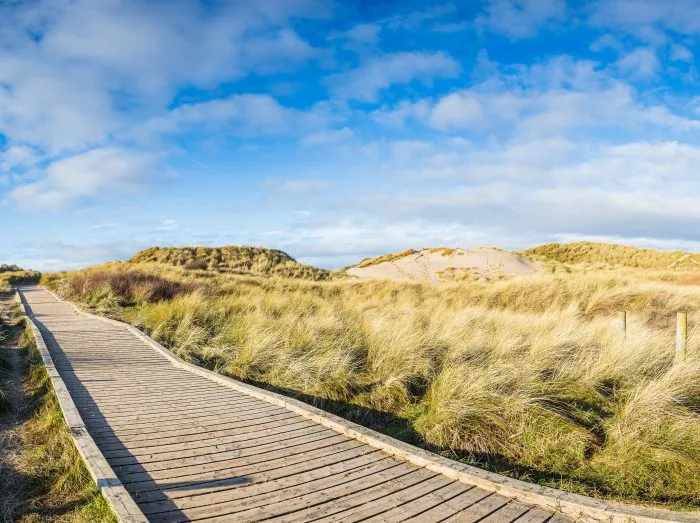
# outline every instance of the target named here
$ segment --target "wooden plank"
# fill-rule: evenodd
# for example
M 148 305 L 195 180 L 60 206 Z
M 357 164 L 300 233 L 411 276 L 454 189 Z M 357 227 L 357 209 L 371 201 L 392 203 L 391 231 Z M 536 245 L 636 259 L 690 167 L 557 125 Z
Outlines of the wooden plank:
M 276 497 L 283 491 L 296 488 L 301 485 L 312 486 L 327 486 L 329 481 L 338 481 L 349 478 L 348 473 L 362 470 L 366 470 L 371 466 L 381 462 L 393 463 L 395 461 L 376 451 L 370 453 L 309 469 L 309 464 L 304 469 L 298 466 L 279 469 L 263 474 L 254 474 L 249 477 L 251 481 L 245 484 L 222 488 L 216 491 L 209 492 L 205 495 L 193 495 L 181 497 L 174 500 L 170 499 L 139 504 L 141 509 L 146 515 L 167 512 L 176 507 L 180 510 L 187 509 L 193 509 L 221 503 L 234 502 L 245 499 L 262 501 Z M 196 513 L 190 513 L 191 518 Z
M 128 414 L 131 408 L 136 408 L 142 412 L 157 412 L 165 408 L 176 408 L 180 406 L 187 408 L 202 404 L 202 402 L 211 403 L 210 399 L 188 398 L 186 397 L 180 402 L 163 398 L 163 400 L 159 402 L 148 403 L 139 401 L 131 402 L 124 401 L 121 405 L 108 407 L 100 403 L 99 406 L 93 401 L 86 400 L 75 404 L 85 408 L 97 408 L 106 415 L 122 416 Z
M 121 481 L 126 485 L 150 480 L 157 481 L 176 479 L 183 477 L 198 476 L 232 469 L 237 467 L 281 459 L 292 459 L 299 454 L 308 459 L 308 453 L 318 449 L 337 446 L 349 442 L 346 437 L 338 435 L 321 439 L 304 444 L 291 446 L 287 449 L 249 456 L 224 460 L 214 460 L 210 462 L 183 467 L 174 467 L 169 469 L 146 472 L 123 472 L 119 474 Z
M 157 448 L 157 452 L 145 453 L 138 455 L 129 454 L 128 456 L 114 457 L 105 453 L 112 467 L 140 464 L 144 465 L 150 463 L 161 462 L 182 457 L 194 457 L 232 451 L 240 451 L 251 448 L 262 449 L 263 445 L 291 441 L 296 437 L 312 435 L 326 432 L 329 430 L 317 425 L 311 425 L 297 430 L 278 433 L 270 436 L 260 437 L 255 436 L 246 438 L 240 438 L 235 441 L 225 443 L 219 442 L 209 445 L 183 447 L 173 450 L 167 451 Z
M 512 499 L 494 493 L 488 497 L 464 510 L 445 519 L 444 522 L 457 523 L 475 523 L 482 520 L 487 516 L 500 509 L 512 501 Z
M 332 504 L 331 510 L 343 510 L 348 504 L 357 503 L 363 492 L 377 486 L 384 485 L 385 489 L 400 488 L 425 480 L 426 472 L 407 464 L 399 464 L 394 467 L 365 477 L 296 497 L 268 503 L 263 506 L 235 512 L 235 522 L 247 522 L 263 520 L 271 522 L 282 521 L 289 523 L 297 521 L 308 521 L 317 518 L 324 509 L 317 506 Z M 230 513 L 207 519 L 209 521 L 230 521 L 234 519 Z
M 105 427 L 112 430 L 123 429 L 136 429 L 162 423 L 164 427 L 174 419 L 180 420 L 185 419 L 189 422 L 197 423 L 202 419 L 210 418 L 219 419 L 232 414 L 241 415 L 253 412 L 278 412 L 283 409 L 273 409 L 264 404 L 255 403 L 242 406 L 232 405 L 225 405 L 219 406 L 202 403 L 199 409 L 182 411 L 178 409 L 174 409 L 166 415 L 151 415 L 147 413 L 137 413 L 132 417 L 121 417 L 105 416 L 101 413 L 92 409 L 91 414 L 85 416 L 86 423 L 96 430 Z
M 107 416 L 112 420 L 116 421 L 126 419 L 133 419 L 146 416 L 153 418 L 165 415 L 169 412 L 187 413 L 201 411 L 202 407 L 211 410 L 226 408 L 232 409 L 243 408 L 253 405 L 260 405 L 260 403 L 255 401 L 247 402 L 230 399 L 219 402 L 201 401 L 194 400 L 186 402 L 170 402 L 164 401 L 160 405 L 154 406 L 141 407 L 138 402 L 133 403 L 131 413 L 125 409 L 103 409 L 100 405 L 87 403 L 82 404 L 82 407 L 87 410 L 91 410 L 90 414 L 94 416 Z
M 304 495 L 311 495 L 321 489 L 325 489 L 354 482 L 399 468 L 401 464 L 389 459 L 385 459 L 333 476 L 327 476 L 321 481 L 311 482 L 257 495 L 246 495 L 248 490 L 256 486 L 236 488 L 236 492 L 228 491 L 229 495 L 240 493 L 244 496 L 216 503 L 210 503 L 204 506 L 188 508 L 183 506 L 180 499 L 173 503 L 181 513 L 191 519 L 200 519 L 227 516 L 238 521 L 240 512 L 253 510 L 268 506 L 274 503 L 279 504 L 285 501 L 292 501 Z M 168 512 L 157 515 L 149 514 L 149 521 L 159 523 L 167 519 Z
M 131 419 L 148 416 L 152 419 L 165 416 L 172 412 L 176 412 L 180 415 L 187 415 L 192 412 L 201 412 L 202 404 L 198 402 L 186 404 L 164 403 L 160 408 L 145 410 L 139 408 L 138 404 L 134 406 L 133 416 L 124 411 L 116 411 L 110 412 L 99 409 L 99 412 L 90 411 L 89 407 L 85 406 L 87 417 L 94 416 L 108 416 L 110 420 Z M 252 404 L 232 401 L 214 405 L 207 405 L 206 408 L 211 410 L 225 407 L 230 409 Z
M 172 471 L 185 468 L 189 471 L 196 470 L 197 466 L 223 462 L 231 463 L 237 460 L 265 458 L 272 456 L 279 456 L 278 451 L 288 452 L 298 446 L 314 443 L 324 444 L 329 438 L 337 442 L 343 441 L 338 434 L 319 427 L 314 431 L 281 441 L 276 441 L 260 445 L 256 445 L 225 451 L 214 450 L 213 452 L 193 455 L 188 452 L 179 452 L 174 456 L 156 456 L 153 461 L 144 461 L 123 465 L 111 464 L 118 476 L 143 472 L 148 472 L 151 476 L 160 471 Z
M 479 521 L 482 523 L 511 523 L 528 513 L 532 507 L 514 500 L 511 500 L 508 504 L 497 510 L 485 518 Z
M 133 450 L 154 448 L 154 446 L 184 443 L 218 437 L 222 437 L 230 435 L 247 434 L 253 432 L 283 427 L 292 423 L 297 423 L 300 417 L 290 413 L 272 417 L 268 417 L 239 424 L 234 427 L 227 426 L 217 429 L 210 427 L 204 431 L 198 427 L 158 434 L 151 434 L 144 438 L 134 438 L 126 440 L 111 436 L 94 439 L 101 448 L 107 450 L 128 448 Z
M 452 482 L 446 486 L 432 492 L 426 494 L 417 499 L 398 505 L 390 510 L 368 518 L 364 521 L 371 522 L 397 523 L 408 519 L 414 517 L 435 507 L 447 503 L 452 499 L 474 488 L 459 482 Z M 487 494 L 483 492 L 483 497 Z
M 477 488 L 473 488 L 459 495 L 405 520 L 417 523 L 435 523 L 440 522 L 453 515 L 469 508 L 493 495 L 493 493 Z
M 317 448 L 309 452 L 305 452 L 250 465 L 235 467 L 230 467 L 208 472 L 178 477 L 176 481 L 159 482 L 149 478 L 124 485 L 137 501 L 150 501 L 164 499 L 164 492 L 173 499 L 179 496 L 194 495 L 213 486 L 219 486 L 233 480 L 244 478 L 246 483 L 251 482 L 246 476 L 274 470 L 289 469 L 295 467 L 307 467 L 311 469 L 321 466 L 321 462 L 326 459 L 334 460 L 349 455 L 356 456 L 374 451 L 356 440 L 345 443 Z M 152 494 L 148 491 L 158 491 Z
M 120 438 L 135 435 L 137 436 L 162 432 L 166 432 L 172 429 L 185 428 L 193 426 L 202 426 L 202 423 L 191 423 L 184 419 L 182 420 L 176 420 L 166 423 L 146 423 L 140 424 L 131 428 L 119 428 L 121 427 L 110 428 L 101 426 L 96 427 L 90 423 L 91 433 L 98 437 L 109 435 L 114 435 Z M 210 422 L 205 424 L 213 426 L 229 425 L 250 420 L 263 418 L 267 416 L 280 415 L 286 414 L 285 410 L 280 408 L 276 408 L 268 411 L 261 411 L 257 409 L 245 412 L 239 415 L 233 413 L 230 415 L 215 417 L 211 417 Z
M 364 521 L 371 517 L 380 515 L 394 508 L 415 500 L 420 499 L 435 491 L 454 483 L 453 481 L 441 475 L 437 475 L 427 480 L 385 496 L 378 499 L 371 499 L 355 507 L 314 520 L 318 523 L 327 523 L 339 521 L 346 522 L 355 522 Z
M 280 516 L 271 518 L 270 521 L 280 521 L 301 523 L 310 519 L 319 520 L 328 519 L 337 521 L 336 515 L 342 519 L 340 514 L 356 507 L 365 507 L 370 504 L 379 503 L 385 497 L 399 492 L 403 492 L 435 477 L 436 473 L 431 473 L 423 469 L 417 469 L 409 473 L 379 482 L 368 488 L 363 488 L 355 492 L 337 498 L 324 501 L 320 504 L 315 500 L 315 505 L 290 513 L 284 513 L 289 507 L 284 508 Z M 330 494 L 331 488 L 320 492 L 326 492 Z M 376 475 L 371 477 L 373 480 Z

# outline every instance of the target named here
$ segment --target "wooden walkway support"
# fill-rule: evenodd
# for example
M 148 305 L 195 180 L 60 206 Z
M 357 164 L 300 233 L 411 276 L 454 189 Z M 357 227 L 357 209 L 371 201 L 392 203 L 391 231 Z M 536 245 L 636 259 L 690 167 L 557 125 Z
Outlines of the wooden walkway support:
M 699 516 L 610 504 L 509 479 L 436 456 L 362 428 L 301 403 L 188 366 L 131 327 L 82 313 L 39 287 L 19 289 L 29 317 L 33 321 L 86 428 L 108 465 L 148 521 L 165 523 L 187 521 L 325 521 L 382 521 L 520 523 L 564 523 L 580 515 L 610 521 L 700 521 Z M 555 511 L 555 507 L 574 517 L 569 518 Z

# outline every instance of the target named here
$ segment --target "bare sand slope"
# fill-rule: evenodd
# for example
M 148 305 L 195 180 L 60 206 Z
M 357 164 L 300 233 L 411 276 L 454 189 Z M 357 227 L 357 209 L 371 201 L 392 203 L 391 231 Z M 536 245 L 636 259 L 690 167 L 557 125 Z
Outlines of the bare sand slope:
M 436 281 L 458 279 L 462 276 L 470 273 L 490 279 L 499 275 L 526 275 L 540 271 L 540 266 L 535 262 L 524 259 L 510 252 L 489 248 L 479 248 L 474 250 L 454 249 L 425 249 L 390 261 L 386 261 L 361 267 L 354 267 L 347 270 L 348 274 L 362 278 L 369 278 L 418 281 Z

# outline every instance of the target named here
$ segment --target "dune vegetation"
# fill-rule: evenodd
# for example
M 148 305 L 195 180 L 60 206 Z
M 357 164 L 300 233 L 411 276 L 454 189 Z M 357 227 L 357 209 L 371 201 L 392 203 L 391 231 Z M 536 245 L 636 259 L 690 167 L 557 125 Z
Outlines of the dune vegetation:
M 597 266 L 601 268 L 617 268 L 624 267 L 661 270 L 668 269 L 700 271 L 700 255 L 679 251 L 660 251 L 652 249 L 642 249 L 629 246 L 588 242 L 577 242 L 566 244 L 554 243 L 546 244 L 522 251 L 525 255 L 535 258 L 566 264 Z
M 1 264 L 0 267 L 0 292 L 10 292 L 12 285 L 26 283 L 35 283 L 39 281 L 41 277 L 41 273 L 31 270 L 26 270 L 14 265 Z
M 227 246 L 218 248 L 204 247 L 164 248 L 153 247 L 140 252 L 133 256 L 129 261 L 134 264 L 143 263 L 154 263 L 181 267 L 188 270 L 196 270 L 231 274 L 294 278 L 313 280 L 324 280 L 329 278 L 331 272 L 299 263 L 286 253 L 282 251 L 260 247 L 236 246 Z
M 693 321 L 700 317 L 700 281 L 691 270 L 623 268 L 624 263 L 598 268 L 555 262 L 565 269 L 498 281 L 475 281 L 434 284 L 365 280 L 316 281 L 213 273 L 138 259 L 139 263 L 112 263 L 80 271 L 44 276 L 44 284 L 91 310 L 132 323 L 188 361 L 249 382 L 295 396 L 393 436 L 468 463 L 533 482 L 600 497 L 679 508 L 700 507 L 700 334 Z M 691 319 L 688 355 L 684 361 L 674 361 L 674 318 L 677 310 L 687 310 Z M 622 310 L 629 312 L 629 329 L 624 337 L 614 319 Z

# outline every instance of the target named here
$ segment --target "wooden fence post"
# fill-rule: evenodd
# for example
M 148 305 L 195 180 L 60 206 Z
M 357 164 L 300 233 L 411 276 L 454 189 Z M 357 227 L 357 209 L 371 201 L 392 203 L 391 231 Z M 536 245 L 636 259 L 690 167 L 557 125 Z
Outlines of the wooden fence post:
M 685 360 L 687 351 L 687 338 L 688 334 L 687 325 L 687 312 L 678 311 L 677 316 L 677 325 L 676 348 L 675 362 L 681 362 Z
M 618 317 L 619 327 L 622 334 L 626 337 L 627 327 L 627 313 L 626 311 L 622 311 L 618 313 Z

